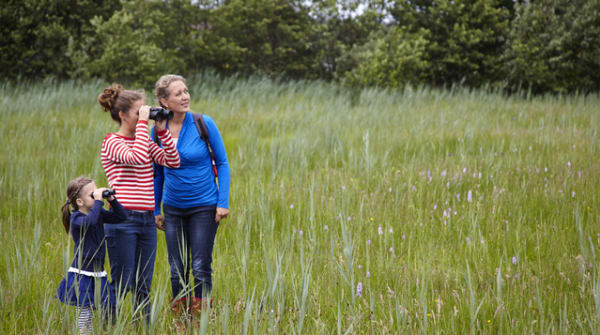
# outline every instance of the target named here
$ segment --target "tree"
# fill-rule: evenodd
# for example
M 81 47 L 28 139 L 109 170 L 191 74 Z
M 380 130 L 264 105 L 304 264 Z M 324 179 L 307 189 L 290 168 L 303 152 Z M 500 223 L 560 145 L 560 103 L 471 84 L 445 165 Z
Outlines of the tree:
M 415 34 L 407 33 L 403 28 L 391 27 L 387 32 L 378 31 L 371 34 L 368 42 L 363 45 L 355 46 L 349 54 L 355 64 L 351 70 L 345 72 L 344 77 L 351 84 L 365 86 L 401 87 L 407 84 L 420 84 L 425 82 L 427 70 L 430 66 L 424 58 L 426 50 L 429 31 L 423 30 Z
M 186 52 L 185 36 L 191 29 L 191 24 L 188 28 L 186 17 L 186 8 L 183 1 L 175 1 L 158 3 L 139 0 L 123 2 L 123 7 L 106 20 L 96 16 L 92 21 L 94 32 L 81 45 L 73 51 L 72 57 L 77 66 L 76 75 L 83 77 L 97 77 L 112 81 L 143 87 L 152 87 L 159 76 L 165 73 L 180 73 L 184 71 L 186 58 L 181 56 Z
M 425 53 L 425 58 L 430 65 L 427 75 L 429 83 L 436 86 L 461 82 L 469 86 L 477 87 L 485 83 L 500 80 L 502 76 L 501 55 L 504 48 L 509 29 L 510 11 L 498 0 L 404 0 L 396 2 L 391 12 L 398 25 L 413 33 L 425 30 L 430 32 Z
M 116 10 L 120 9 L 119 0 L 102 1 L 98 0 L 5 0 L 0 8 L 0 64 L 0 78 L 13 79 L 19 76 L 30 78 L 38 78 L 52 75 L 61 78 L 67 78 L 74 66 L 69 58 L 67 50 L 69 45 L 81 41 L 91 30 L 91 18 L 95 16 L 102 17 L 108 17 Z
M 535 93 L 549 92 L 562 93 L 578 90 L 587 91 L 596 91 L 600 89 L 600 1 L 596 0 L 545 0 L 518 5 L 516 17 L 512 24 L 509 44 L 505 54 L 507 79 L 511 86 L 529 88 Z

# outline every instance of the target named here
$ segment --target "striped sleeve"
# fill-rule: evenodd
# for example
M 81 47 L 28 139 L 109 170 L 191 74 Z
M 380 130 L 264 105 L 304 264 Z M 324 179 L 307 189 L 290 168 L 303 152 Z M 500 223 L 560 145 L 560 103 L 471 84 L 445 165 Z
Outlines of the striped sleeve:
M 180 165 L 180 158 L 175 146 L 174 142 L 169 131 L 165 129 L 157 134 L 164 148 L 159 147 L 154 141 L 150 141 L 150 154 L 153 159 L 157 164 L 169 167 L 170 168 L 178 168 Z
M 148 133 L 148 125 L 147 121 L 139 120 L 136 126 L 136 134 L 134 143 L 132 147 L 130 147 L 115 137 L 109 137 L 105 140 L 106 152 L 107 158 L 114 162 L 119 164 L 138 165 L 146 165 L 150 160 L 148 149 L 148 142 L 150 141 Z

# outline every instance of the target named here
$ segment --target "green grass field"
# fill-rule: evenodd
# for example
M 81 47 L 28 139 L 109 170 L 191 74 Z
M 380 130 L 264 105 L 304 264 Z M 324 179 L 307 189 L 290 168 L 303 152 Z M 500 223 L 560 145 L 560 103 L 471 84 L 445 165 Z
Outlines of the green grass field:
M 381 334 L 416 333 L 439 334 L 572 334 L 600 332 L 600 276 L 598 256 L 600 241 L 600 170 L 599 157 L 600 98 L 596 96 L 541 97 L 528 99 L 460 89 L 353 90 L 321 82 L 280 82 L 258 78 L 220 80 L 208 75 L 190 80 L 193 110 L 213 116 L 224 138 L 232 171 L 230 217 L 220 226 L 214 251 L 214 309 L 204 315 L 194 333 L 235 334 Z M 0 85 L 0 246 L 0 334 L 46 334 L 77 333 L 74 308 L 60 304 L 53 296 L 71 261 L 73 244 L 64 232 L 59 217 L 68 181 L 81 174 L 93 177 L 100 186 L 107 183 L 99 158 L 103 135 L 118 128 L 95 101 L 105 83 L 45 83 L 33 85 Z M 169 309 L 170 287 L 164 233 L 160 233 L 153 286 L 151 327 L 146 328 L 131 320 L 129 296 L 116 324 L 103 333 L 172 333 L 176 332 Z M 96 332 L 102 333 L 100 318 L 95 316 Z

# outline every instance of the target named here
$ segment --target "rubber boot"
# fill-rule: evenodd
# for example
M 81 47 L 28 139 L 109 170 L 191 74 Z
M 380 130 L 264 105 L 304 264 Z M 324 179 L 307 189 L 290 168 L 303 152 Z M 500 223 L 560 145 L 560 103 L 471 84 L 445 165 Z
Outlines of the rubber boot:
M 200 329 L 200 322 L 203 310 L 206 309 L 210 310 L 213 306 L 213 300 L 209 298 L 209 300 L 195 297 L 191 297 L 192 301 L 190 305 L 190 313 L 192 317 L 193 323 L 195 328 Z
M 174 318 L 175 326 L 178 332 L 186 331 L 186 327 L 190 314 L 190 305 L 187 297 L 183 297 L 171 302 L 171 309 L 174 313 Z

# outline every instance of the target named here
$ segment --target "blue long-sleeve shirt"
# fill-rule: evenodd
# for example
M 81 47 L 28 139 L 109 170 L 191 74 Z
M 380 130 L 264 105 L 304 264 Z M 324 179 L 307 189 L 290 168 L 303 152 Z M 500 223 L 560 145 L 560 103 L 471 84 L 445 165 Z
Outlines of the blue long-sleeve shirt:
M 213 119 L 206 115 L 203 116 L 209 135 L 209 140 L 213 149 L 218 175 L 218 188 L 216 183 L 209 152 L 206 144 L 200 136 L 196 127 L 192 113 L 187 112 L 176 145 L 181 162 L 179 168 L 171 168 L 158 166 L 154 184 L 156 205 L 155 206 L 155 215 L 159 215 L 161 211 L 161 202 L 172 207 L 183 208 L 190 208 L 200 206 L 215 206 L 229 209 L 230 171 L 224 143 L 220 133 Z
M 103 271 L 106 251 L 105 244 L 104 223 L 119 223 L 127 220 L 127 213 L 121 204 L 115 199 L 110 202 L 112 209 L 108 211 L 103 208 L 103 202 L 99 200 L 95 201 L 93 207 L 87 215 L 79 211 L 74 211 L 70 217 L 70 232 L 74 241 L 74 258 L 71 267 L 85 271 L 94 272 Z

